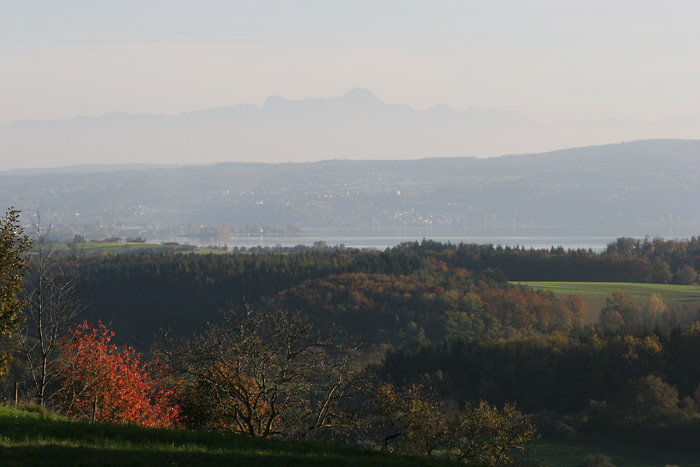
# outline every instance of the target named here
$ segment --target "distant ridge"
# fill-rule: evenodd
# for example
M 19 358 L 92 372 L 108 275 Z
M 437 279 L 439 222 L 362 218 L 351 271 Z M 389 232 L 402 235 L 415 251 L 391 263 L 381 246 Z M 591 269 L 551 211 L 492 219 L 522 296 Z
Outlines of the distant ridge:
M 647 122 L 558 123 L 550 125 L 540 125 L 517 112 L 495 109 L 457 111 L 444 104 L 420 111 L 403 104 L 388 105 L 367 89 L 355 88 L 341 96 L 292 100 L 272 95 L 260 106 L 242 104 L 175 115 L 156 115 L 115 112 L 96 117 L 78 117 L 65 121 L 26 121 L 0 126 L 0 170 L 110 163 L 117 161 L 162 165 L 235 161 L 278 162 L 307 162 L 332 159 L 415 159 L 429 157 L 491 157 L 506 154 L 539 153 L 565 147 L 578 147 L 652 138 L 700 138 L 700 117 Z
M 0 175 L 26 175 L 60 173 L 93 173 L 117 171 L 140 170 L 145 170 L 171 168 L 180 167 L 180 165 L 152 164 L 147 164 L 88 164 L 30 169 L 13 169 L 4 171 L 0 171 Z
M 573 167 L 590 167 L 597 163 L 621 169 L 632 163 L 638 164 L 648 157 L 655 159 L 670 152 L 676 157 L 682 156 L 692 159 L 700 159 L 700 139 L 647 139 L 634 141 L 561 149 L 540 153 L 506 154 L 488 158 L 488 164 L 495 165 L 506 163 L 513 167 L 526 168 L 534 163 L 533 170 L 542 171 L 541 164 L 557 164 L 563 161 Z M 295 164 L 295 162 L 250 162 L 222 161 L 221 162 L 176 164 L 88 164 L 28 169 L 15 169 L 0 171 L 0 175 L 35 175 L 57 173 L 92 173 L 122 171 L 143 171 L 155 169 L 168 169 L 206 167 L 217 165 L 235 166 L 240 165 L 268 165 L 272 167 L 282 165 Z M 368 164 L 392 163 L 392 165 L 407 164 L 409 160 L 378 159 L 355 159 L 337 158 L 310 162 L 300 162 L 296 164 L 323 164 L 344 163 L 352 161 Z M 410 160 L 414 163 L 421 164 L 425 162 L 438 163 L 461 160 L 480 160 L 475 157 L 445 156 L 441 157 L 428 157 Z
M 382 229 L 429 238 L 445 235 L 476 236 L 487 239 L 497 235 L 514 237 L 583 236 L 614 238 L 621 236 L 687 237 L 700 235 L 700 213 L 696 205 L 700 195 L 700 140 L 655 139 L 538 153 L 487 158 L 460 157 L 428 158 L 409 160 L 359 160 L 341 159 L 304 163 L 231 162 L 194 165 L 143 166 L 139 165 L 72 167 L 0 174 L 0 205 L 13 206 L 31 214 L 39 209 L 58 230 L 90 232 L 97 238 L 140 235 L 150 239 L 171 238 L 211 226 L 214 232 L 247 224 L 280 228 L 365 229 L 369 235 Z

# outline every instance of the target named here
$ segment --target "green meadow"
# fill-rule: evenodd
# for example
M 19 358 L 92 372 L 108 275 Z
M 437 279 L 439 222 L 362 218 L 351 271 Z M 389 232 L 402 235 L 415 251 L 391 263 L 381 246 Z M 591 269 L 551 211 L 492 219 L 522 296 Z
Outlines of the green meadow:
M 23 410 L 0 405 L 0 466 L 93 466 L 161 466 L 219 465 L 262 466 L 362 466 L 367 467 L 440 466 L 453 464 L 428 458 L 391 454 L 370 449 L 310 442 L 298 442 L 253 438 L 240 434 L 145 428 L 133 426 L 97 424 L 73 421 L 38 410 Z
M 156 244 L 118 242 L 117 242 L 87 242 L 76 244 L 74 249 L 64 243 L 58 243 L 51 246 L 54 251 L 59 252 L 66 253 L 74 251 L 80 254 L 89 255 L 95 255 L 103 253 L 119 254 L 126 253 L 132 253 L 142 251 L 171 251 L 175 249 L 168 246 Z
M 629 293 L 637 303 L 643 306 L 647 305 L 652 294 L 660 294 L 666 304 L 676 308 L 682 312 L 693 312 L 700 309 L 700 286 L 690 285 L 655 284 L 641 283 L 593 282 L 536 282 L 518 282 L 518 284 L 526 285 L 536 289 L 549 290 L 558 296 L 564 297 L 571 294 L 581 295 L 588 307 L 587 321 L 592 322 L 596 321 L 601 308 L 605 305 L 605 300 L 616 292 L 621 291 Z
M 541 441 L 537 443 L 537 449 L 538 457 L 542 459 L 545 465 L 560 467 L 577 467 L 581 465 L 581 460 L 587 455 L 601 454 L 610 457 L 611 463 L 618 467 L 624 466 L 645 467 L 659 467 L 670 466 L 687 467 L 700 466 L 700 458 L 697 453 L 668 449 L 651 448 L 604 439 L 600 439 L 595 441 L 563 442 Z
M 444 466 L 456 464 L 425 457 L 391 454 L 371 449 L 310 442 L 283 441 L 249 437 L 240 434 L 145 428 L 133 426 L 96 424 L 74 421 L 31 407 L 22 410 L 0 405 L 0 466 L 93 466 L 119 466 L 123 465 L 144 466 L 234 465 L 257 466 L 329 466 L 336 467 L 360 465 L 364 467 Z M 537 456 L 545 466 L 578 466 L 586 454 L 603 454 L 610 457 L 614 465 L 647 467 L 671 465 L 682 467 L 700 466 L 697 454 L 675 450 L 653 449 L 604 439 L 593 442 L 559 442 L 541 441 L 536 444 Z
M 90 256 L 104 254 L 123 254 L 144 252 L 153 253 L 178 252 L 184 252 L 195 251 L 203 253 L 217 252 L 218 253 L 226 252 L 222 250 L 203 248 L 199 248 L 187 245 L 177 245 L 138 243 L 124 242 L 86 242 L 76 244 L 74 248 L 65 243 L 59 243 L 51 245 L 52 249 L 57 252 L 66 253 L 75 253 Z

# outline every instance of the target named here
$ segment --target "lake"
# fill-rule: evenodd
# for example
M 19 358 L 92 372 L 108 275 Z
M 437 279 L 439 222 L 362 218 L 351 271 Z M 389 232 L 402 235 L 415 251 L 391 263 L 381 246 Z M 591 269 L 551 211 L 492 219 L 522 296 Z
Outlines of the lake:
M 157 240 L 175 242 L 200 246 L 217 245 L 226 245 L 230 248 L 237 247 L 291 247 L 299 245 L 313 246 L 316 242 L 323 241 L 329 246 L 345 245 L 345 247 L 378 249 L 382 250 L 406 242 L 428 239 L 444 243 L 492 244 L 505 246 L 541 249 L 561 246 L 565 249 L 591 249 L 595 251 L 603 251 L 609 243 L 622 236 L 628 236 L 636 238 L 643 238 L 647 235 L 621 235 L 609 234 L 605 235 L 574 229 L 557 227 L 529 229 L 525 228 L 495 230 L 491 232 L 480 232 L 475 235 L 466 235 L 458 229 L 420 227 L 418 228 L 347 228 L 343 229 L 333 228 L 305 228 L 301 233 L 268 235 L 263 232 L 257 236 L 207 237 L 177 237 Z

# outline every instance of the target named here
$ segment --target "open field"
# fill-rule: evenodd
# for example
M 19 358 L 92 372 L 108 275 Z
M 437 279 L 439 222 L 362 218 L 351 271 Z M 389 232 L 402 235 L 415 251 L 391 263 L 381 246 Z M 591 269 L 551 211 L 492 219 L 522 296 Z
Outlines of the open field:
M 700 459 L 697 453 L 666 449 L 651 448 L 604 439 L 584 442 L 561 442 L 541 441 L 537 443 L 537 455 L 544 460 L 544 465 L 562 467 L 577 467 L 585 456 L 591 454 L 601 454 L 609 456 L 614 466 L 657 467 L 663 467 L 667 465 L 676 465 L 680 467 L 687 467 L 700 466 Z
M 248 437 L 244 435 L 143 428 L 132 426 L 94 424 L 72 421 L 52 415 L 0 406 L 0 463 L 4 466 L 39 465 L 143 465 L 227 465 L 294 466 L 431 466 L 454 465 L 428 458 L 397 455 L 361 448 L 308 442 L 289 442 Z
M 91 256 L 109 254 L 151 253 L 161 253 L 172 252 L 187 253 L 191 252 L 199 254 L 226 254 L 230 252 L 220 248 L 200 247 L 182 244 L 157 244 L 125 242 L 94 242 L 79 243 L 73 250 L 67 243 L 59 243 L 51 245 L 54 251 L 64 253 L 73 253 Z
M 535 289 L 551 290 L 554 294 L 563 297 L 572 294 L 577 294 L 582 296 L 588 307 L 587 321 L 592 322 L 596 321 L 601 308 L 605 305 L 606 298 L 611 297 L 615 292 L 622 291 L 629 293 L 639 305 L 646 306 L 652 294 L 656 293 L 660 294 L 667 305 L 677 308 L 680 312 L 694 312 L 700 309 L 700 286 L 636 283 L 594 282 L 518 282 L 518 284 L 527 285 Z
M 169 245 L 141 243 L 115 242 L 86 242 L 77 244 L 74 249 L 65 243 L 59 243 L 51 245 L 54 251 L 66 253 L 73 252 L 90 256 L 104 254 L 117 254 L 147 252 L 179 252 L 195 251 L 196 247 L 185 245 Z M 206 253 L 214 251 L 218 251 L 222 252 L 222 250 L 201 249 Z

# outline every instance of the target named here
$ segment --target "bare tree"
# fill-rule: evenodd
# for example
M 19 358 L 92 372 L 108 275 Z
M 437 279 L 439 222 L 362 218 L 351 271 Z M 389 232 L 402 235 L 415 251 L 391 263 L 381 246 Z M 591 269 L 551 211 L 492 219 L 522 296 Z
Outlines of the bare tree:
M 357 359 L 357 350 L 340 346 L 331 337 L 314 329 L 311 320 L 299 313 L 290 313 L 273 303 L 265 309 L 257 309 L 247 304 L 242 310 L 225 310 L 221 323 L 209 325 L 206 332 L 189 339 L 175 341 L 164 337 L 159 348 L 162 358 L 184 378 L 181 406 L 187 421 L 192 427 L 240 432 L 260 437 L 319 438 L 345 432 L 351 419 L 344 410 L 366 381 L 366 366 Z
M 30 372 L 34 389 L 36 402 L 42 406 L 46 400 L 46 390 L 52 379 L 54 371 L 53 358 L 61 337 L 84 309 L 78 278 L 76 261 L 62 256 L 55 251 L 48 242 L 50 227 L 42 232 L 40 215 L 36 226 L 36 255 L 31 259 L 32 273 L 29 281 L 25 281 L 24 296 L 27 303 L 25 310 L 25 320 L 21 327 L 21 344 Z

